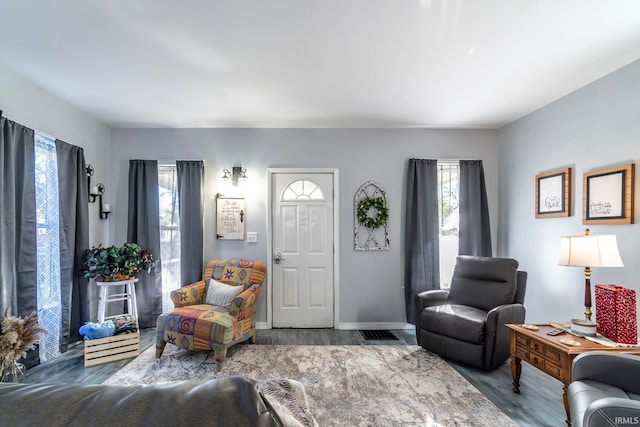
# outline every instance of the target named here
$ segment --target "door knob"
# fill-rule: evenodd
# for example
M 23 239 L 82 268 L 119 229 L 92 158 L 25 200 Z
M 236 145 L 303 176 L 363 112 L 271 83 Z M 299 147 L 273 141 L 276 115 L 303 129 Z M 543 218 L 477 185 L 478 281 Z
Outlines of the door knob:
M 276 264 L 280 264 L 283 259 L 281 253 L 279 252 L 275 252 L 274 255 L 274 261 Z

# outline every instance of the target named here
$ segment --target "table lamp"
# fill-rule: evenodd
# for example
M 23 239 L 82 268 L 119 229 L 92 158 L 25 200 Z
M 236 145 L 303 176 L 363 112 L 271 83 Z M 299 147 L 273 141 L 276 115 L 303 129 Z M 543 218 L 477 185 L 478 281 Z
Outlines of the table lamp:
M 591 291 L 590 287 L 591 271 L 591 267 L 623 267 L 623 263 L 620 257 L 617 244 L 617 240 L 615 235 L 590 235 L 589 229 L 585 229 L 585 236 L 569 236 L 561 237 L 561 251 L 558 264 L 564 266 L 573 266 L 584 267 L 585 281 L 585 291 L 584 295 L 585 315 L 586 319 L 590 322 L 592 313 L 591 308 Z

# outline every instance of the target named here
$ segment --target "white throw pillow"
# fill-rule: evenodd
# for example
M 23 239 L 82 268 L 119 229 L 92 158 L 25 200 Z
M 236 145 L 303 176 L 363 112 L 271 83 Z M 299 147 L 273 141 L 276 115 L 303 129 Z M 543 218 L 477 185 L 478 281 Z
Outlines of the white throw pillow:
M 244 290 L 244 286 L 232 286 L 217 281 L 213 279 L 209 279 L 208 282 L 205 303 L 211 305 L 229 308 L 233 299 L 237 296 Z

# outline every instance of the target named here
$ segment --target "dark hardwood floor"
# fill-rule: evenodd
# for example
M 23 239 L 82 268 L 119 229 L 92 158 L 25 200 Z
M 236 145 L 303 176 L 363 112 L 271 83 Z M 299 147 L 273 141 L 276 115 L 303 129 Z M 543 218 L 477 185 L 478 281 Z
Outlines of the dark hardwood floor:
M 453 362 L 448 363 L 520 426 L 564 426 L 566 417 L 562 400 L 562 384 L 525 363 L 522 364 L 520 394 L 513 393 L 509 360 L 490 373 Z M 84 368 L 83 353 L 83 345 L 80 343 L 73 346 L 58 359 L 40 365 L 28 370 L 20 381 L 24 383 L 62 383 L 95 384 L 102 382 L 128 363 L 130 359 Z M 399 340 L 387 340 L 367 341 L 358 330 L 292 329 L 257 330 L 257 344 L 288 345 L 416 345 L 415 332 L 411 330 L 392 330 Z M 141 352 L 155 344 L 155 329 L 141 330 Z

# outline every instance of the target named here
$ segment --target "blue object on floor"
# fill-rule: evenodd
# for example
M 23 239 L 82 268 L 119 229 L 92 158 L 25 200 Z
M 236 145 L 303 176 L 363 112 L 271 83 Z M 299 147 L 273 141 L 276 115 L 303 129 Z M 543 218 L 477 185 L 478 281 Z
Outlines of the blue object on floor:
M 114 335 L 116 330 L 115 325 L 111 319 L 101 324 L 89 322 L 79 328 L 79 333 L 83 335 L 85 340 L 89 340 L 109 337 Z

